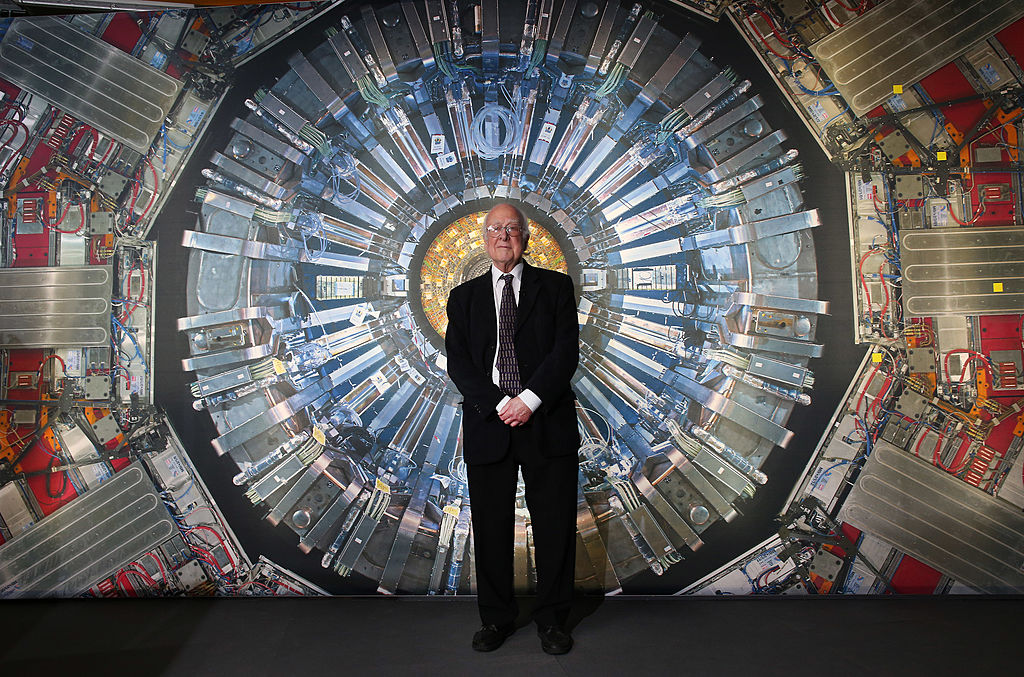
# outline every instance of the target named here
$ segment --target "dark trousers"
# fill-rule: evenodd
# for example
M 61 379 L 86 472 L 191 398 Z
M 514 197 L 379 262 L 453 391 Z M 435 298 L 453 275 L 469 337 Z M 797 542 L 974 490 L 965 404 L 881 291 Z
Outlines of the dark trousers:
M 565 625 L 573 595 L 575 568 L 577 496 L 578 492 L 578 456 L 574 454 L 548 458 L 543 456 L 532 441 L 528 428 L 512 428 L 510 447 L 507 454 L 495 463 L 467 466 L 471 505 L 479 613 L 483 624 L 507 625 L 514 622 L 519 612 L 513 592 L 515 501 L 518 472 L 521 467 L 525 485 L 525 497 L 531 518 L 537 579 L 536 605 L 533 616 L 538 625 Z

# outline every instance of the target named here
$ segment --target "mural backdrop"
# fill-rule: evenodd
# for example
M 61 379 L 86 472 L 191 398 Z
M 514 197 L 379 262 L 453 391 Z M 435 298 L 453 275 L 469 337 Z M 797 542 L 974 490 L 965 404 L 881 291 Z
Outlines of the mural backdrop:
M 530 218 L 528 262 L 570 274 L 577 289 L 581 361 L 573 381 L 583 442 L 578 503 L 577 586 L 587 593 L 784 594 L 1014 592 L 1024 587 L 1021 304 L 1014 218 L 1021 194 L 1017 147 L 1024 23 L 1012 7 L 960 24 L 938 9 L 919 15 L 885 3 L 609 3 L 548 0 L 514 3 L 419 0 L 387 4 L 342 2 L 5 20 L 0 48 L 0 177 L 5 185 L 0 275 L 3 418 L 0 423 L 0 592 L 1 596 L 308 595 L 362 592 L 466 595 L 474 592 L 471 509 L 462 454 L 460 395 L 446 374 L 446 294 L 489 267 L 481 230 L 487 209 L 511 201 Z M 523 501 L 516 512 L 516 586 L 525 593 L 535 585 L 531 518 Z M 960 40 L 940 49 L 883 32 L 895 22 L 940 22 Z M 862 64 L 866 35 L 876 44 L 874 65 Z

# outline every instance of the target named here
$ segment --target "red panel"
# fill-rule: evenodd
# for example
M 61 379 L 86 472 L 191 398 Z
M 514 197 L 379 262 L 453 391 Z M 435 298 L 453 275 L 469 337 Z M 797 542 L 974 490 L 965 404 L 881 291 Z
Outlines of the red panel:
M 1015 224 L 1015 209 L 1011 175 L 1007 173 L 974 174 L 974 188 L 971 192 L 971 216 L 978 211 L 984 199 L 984 209 L 973 224 L 979 226 L 1002 226 Z M 1003 160 L 1007 162 L 1011 161 L 1003 151 Z M 970 179 L 966 185 L 970 186 Z M 988 194 L 985 187 L 989 187 Z
M 0 90 L 6 97 L 13 98 L 17 97 L 20 93 L 21 89 L 15 85 L 10 83 L 2 78 L 0 78 Z
M 985 444 L 996 451 L 1001 457 L 1005 454 L 1013 438 L 1013 432 L 1016 426 L 1017 420 L 1017 416 L 1010 416 L 1007 420 L 996 426 L 985 440 Z
M 117 460 L 113 460 L 110 462 L 113 469 L 115 473 L 119 472 L 131 464 L 132 461 L 130 457 Z
M 68 479 L 67 483 L 63 478 L 67 476 L 63 473 L 50 473 L 45 475 L 29 477 L 27 481 L 30 489 L 36 497 L 44 516 L 49 515 L 62 507 L 78 496 Z M 50 498 L 48 491 L 54 492 L 58 496 Z M 45 465 L 37 469 L 46 468 Z M 49 481 L 49 489 L 47 483 Z
M 971 84 L 964 76 L 956 65 L 951 63 L 943 67 L 921 80 L 920 84 L 932 99 L 937 103 L 973 95 L 977 93 Z M 978 100 L 942 108 L 941 111 L 945 116 L 960 132 L 965 133 L 979 120 L 986 110 L 982 100 Z
M 942 577 L 940 572 L 919 561 L 908 555 L 905 555 L 893 575 L 892 580 L 893 589 L 899 594 L 934 594 L 937 586 Z
M 102 38 L 106 42 L 130 54 L 137 44 L 142 35 L 142 30 L 131 15 L 124 12 L 114 14 Z
M 12 267 L 36 267 L 49 265 L 49 231 L 43 227 L 43 232 L 39 234 L 22 234 L 14 236 L 14 241 L 16 257 Z M 38 192 L 21 192 L 16 195 L 16 199 L 27 199 L 44 200 L 48 197 L 48 193 Z
M 995 35 L 997 39 L 1010 55 L 1014 57 L 1018 63 L 1024 65 L 1024 19 L 1021 19 Z
M 30 176 L 47 164 L 53 156 L 53 149 L 44 143 L 39 143 L 36 147 L 26 167 L 24 176 Z M 59 114 L 53 120 L 59 120 Z M 42 136 L 48 137 L 48 133 Z
M 1010 351 L 1015 352 L 1019 359 L 1024 363 L 1024 352 L 1022 348 L 1021 328 L 1022 315 L 998 315 L 979 318 L 979 323 L 981 339 L 981 351 L 989 357 L 993 351 Z M 992 389 L 988 392 L 990 397 L 1009 398 L 1015 399 L 1024 397 L 1024 389 L 1008 390 L 1000 390 Z M 994 447 L 1002 451 L 1006 447 Z M 1009 403 L 1005 398 L 1002 403 Z

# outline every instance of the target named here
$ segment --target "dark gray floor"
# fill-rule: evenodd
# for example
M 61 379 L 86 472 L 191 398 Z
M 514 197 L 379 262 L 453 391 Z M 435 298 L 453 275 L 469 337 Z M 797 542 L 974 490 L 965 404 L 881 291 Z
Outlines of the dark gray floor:
M 473 599 L 378 598 L 7 601 L 0 604 L 0 672 L 3 676 L 62 673 L 124 675 L 404 675 L 645 675 L 870 675 L 928 675 L 1019 674 L 1019 621 L 1024 605 L 1020 599 L 966 598 L 849 599 L 608 598 L 587 602 L 574 632 L 577 647 L 567 655 L 553 658 L 542 653 L 532 626 L 522 628 L 494 653 L 480 654 L 470 650 L 470 638 L 477 625 Z

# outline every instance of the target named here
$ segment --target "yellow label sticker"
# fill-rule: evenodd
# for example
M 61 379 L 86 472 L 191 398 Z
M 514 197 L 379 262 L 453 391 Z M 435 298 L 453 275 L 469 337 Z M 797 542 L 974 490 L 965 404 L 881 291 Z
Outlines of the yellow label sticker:
M 993 283 L 993 292 L 1003 292 L 1003 283 L 1001 282 L 997 282 Z
M 313 428 L 312 437 L 315 441 L 321 445 L 326 445 L 326 439 L 325 434 L 321 428 L 314 426 Z
M 459 507 L 454 504 L 449 504 L 444 507 L 443 512 L 452 516 L 457 517 L 459 514 Z
M 903 92 L 903 86 L 899 84 L 895 84 L 892 88 L 894 94 L 902 94 Z
M 883 359 L 882 353 L 876 352 L 872 354 L 872 362 L 875 363 L 881 363 Z
M 948 160 L 947 159 L 947 153 L 944 151 L 938 151 L 937 154 L 937 160 L 942 161 Z
M 378 477 L 375 481 L 375 487 L 376 489 L 385 493 L 390 493 L 390 487 L 384 482 L 380 479 Z
M 283 362 L 276 358 L 272 358 L 272 363 L 274 370 L 276 374 L 281 375 L 286 372 L 286 368 Z

